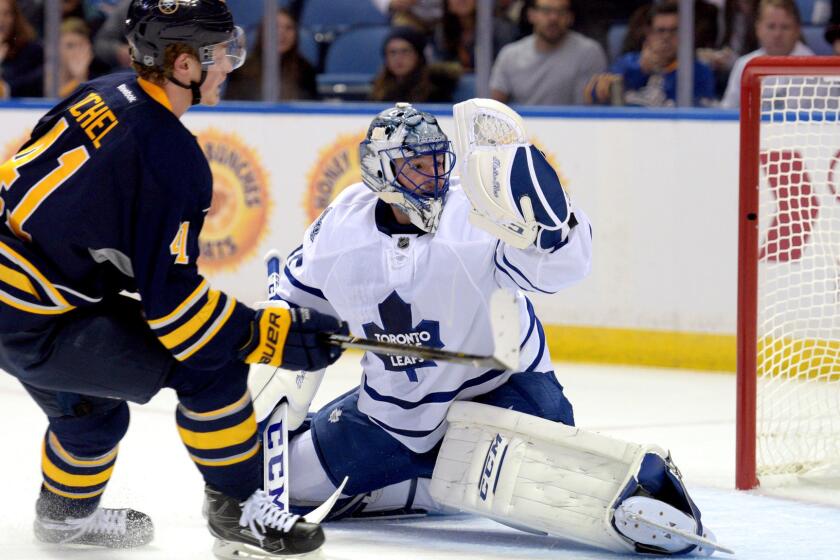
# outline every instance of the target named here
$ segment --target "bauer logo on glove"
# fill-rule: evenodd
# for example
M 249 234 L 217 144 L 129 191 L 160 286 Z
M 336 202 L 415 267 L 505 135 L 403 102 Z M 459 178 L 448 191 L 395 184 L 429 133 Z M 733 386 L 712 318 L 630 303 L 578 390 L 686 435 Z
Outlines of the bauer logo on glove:
M 315 370 L 324 368 L 334 362 L 341 355 L 341 349 L 328 343 L 322 333 L 332 333 L 347 334 L 348 330 L 346 324 L 333 317 L 308 308 L 289 309 L 283 301 L 269 301 L 265 307 L 257 312 L 253 324 L 251 337 L 242 349 L 241 353 L 246 363 L 257 364 L 265 364 L 292 370 Z
M 245 360 L 250 363 L 258 363 L 279 366 L 282 362 L 282 351 L 291 321 L 290 310 L 279 308 L 268 308 L 260 312 L 259 323 L 260 340 L 258 346 Z

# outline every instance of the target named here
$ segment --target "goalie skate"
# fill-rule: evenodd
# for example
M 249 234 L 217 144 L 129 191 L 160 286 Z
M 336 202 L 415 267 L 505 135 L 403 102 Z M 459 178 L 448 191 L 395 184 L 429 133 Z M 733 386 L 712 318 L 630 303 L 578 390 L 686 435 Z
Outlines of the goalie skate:
M 211 488 L 205 487 L 206 500 L 205 507 L 209 530 L 217 539 L 213 547 L 213 552 L 217 557 L 229 560 L 241 560 L 246 559 L 265 560 L 304 555 L 316 551 L 324 543 L 324 535 L 320 525 L 306 522 L 300 516 L 284 512 L 273 503 L 270 495 L 263 490 L 258 490 L 242 503 Z
M 714 535 L 709 529 L 704 527 L 702 536 L 696 534 L 696 524 L 694 519 L 675 508 L 661 501 L 641 496 L 635 496 L 623 501 L 615 512 L 615 525 L 618 531 L 635 542 L 660 549 L 667 553 L 683 553 L 692 546 L 696 547 L 688 553 L 700 556 L 711 556 L 716 550 L 734 555 L 733 551 L 717 543 Z

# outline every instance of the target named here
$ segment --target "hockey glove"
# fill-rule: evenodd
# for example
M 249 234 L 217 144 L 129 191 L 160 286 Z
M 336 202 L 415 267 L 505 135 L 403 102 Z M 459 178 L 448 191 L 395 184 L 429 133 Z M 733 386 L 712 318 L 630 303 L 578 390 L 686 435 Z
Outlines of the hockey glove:
M 455 105 L 456 147 L 463 189 L 472 206 L 470 221 L 509 245 L 522 249 L 532 245 L 544 250 L 553 250 L 564 244 L 570 228 L 571 209 L 569 200 L 554 170 L 541 151 L 528 142 L 521 117 L 506 105 L 492 100 L 474 99 Z
M 321 334 L 349 334 L 349 329 L 345 323 L 336 318 L 308 308 L 288 309 L 282 301 L 262 309 L 258 310 L 252 325 L 250 338 L 242 348 L 240 353 L 246 363 L 260 363 L 291 370 L 316 370 L 324 368 L 333 363 L 340 357 L 342 351 L 339 347 L 328 344 Z

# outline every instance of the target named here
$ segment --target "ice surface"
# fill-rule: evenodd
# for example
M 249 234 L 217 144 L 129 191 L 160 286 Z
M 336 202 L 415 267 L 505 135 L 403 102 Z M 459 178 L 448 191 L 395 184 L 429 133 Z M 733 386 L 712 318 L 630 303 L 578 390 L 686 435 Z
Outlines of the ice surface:
M 558 376 L 575 406 L 576 421 L 582 427 L 641 442 L 654 442 L 671 450 L 707 522 L 722 543 L 734 549 L 740 559 L 761 560 L 840 557 L 840 490 L 802 487 L 775 492 L 788 498 L 734 491 L 734 458 L 735 378 L 731 375 L 648 369 L 556 364 Z M 174 394 L 166 391 L 144 407 L 132 406 L 132 422 L 103 503 L 115 507 L 130 506 L 152 515 L 158 532 L 152 545 L 139 550 L 121 551 L 46 546 L 35 542 L 30 529 L 40 477 L 40 446 L 46 420 L 13 378 L 0 373 L 0 421 L 3 427 L 3 507 L 0 511 L 0 558 L 19 560 L 50 558 L 97 560 L 172 560 L 211 559 L 211 539 L 201 519 L 202 482 L 179 440 L 174 423 Z M 515 559 L 589 560 L 620 557 L 567 542 L 527 534 L 472 516 L 450 516 L 399 521 L 354 521 L 329 524 L 322 557 L 329 560 L 418 559 L 454 560 Z M 358 382 L 357 355 L 348 355 L 329 371 L 315 404 L 321 405 Z

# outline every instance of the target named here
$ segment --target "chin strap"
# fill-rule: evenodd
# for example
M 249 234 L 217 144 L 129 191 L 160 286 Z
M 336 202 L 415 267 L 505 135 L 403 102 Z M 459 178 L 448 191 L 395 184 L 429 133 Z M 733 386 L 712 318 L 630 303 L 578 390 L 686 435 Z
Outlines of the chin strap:
M 198 105 L 201 101 L 201 93 L 200 88 L 206 80 L 207 75 L 207 71 L 203 70 L 199 82 L 191 81 L 189 86 L 170 76 L 169 80 L 176 85 L 185 89 L 191 90 L 192 94 L 192 100 L 191 105 Z

